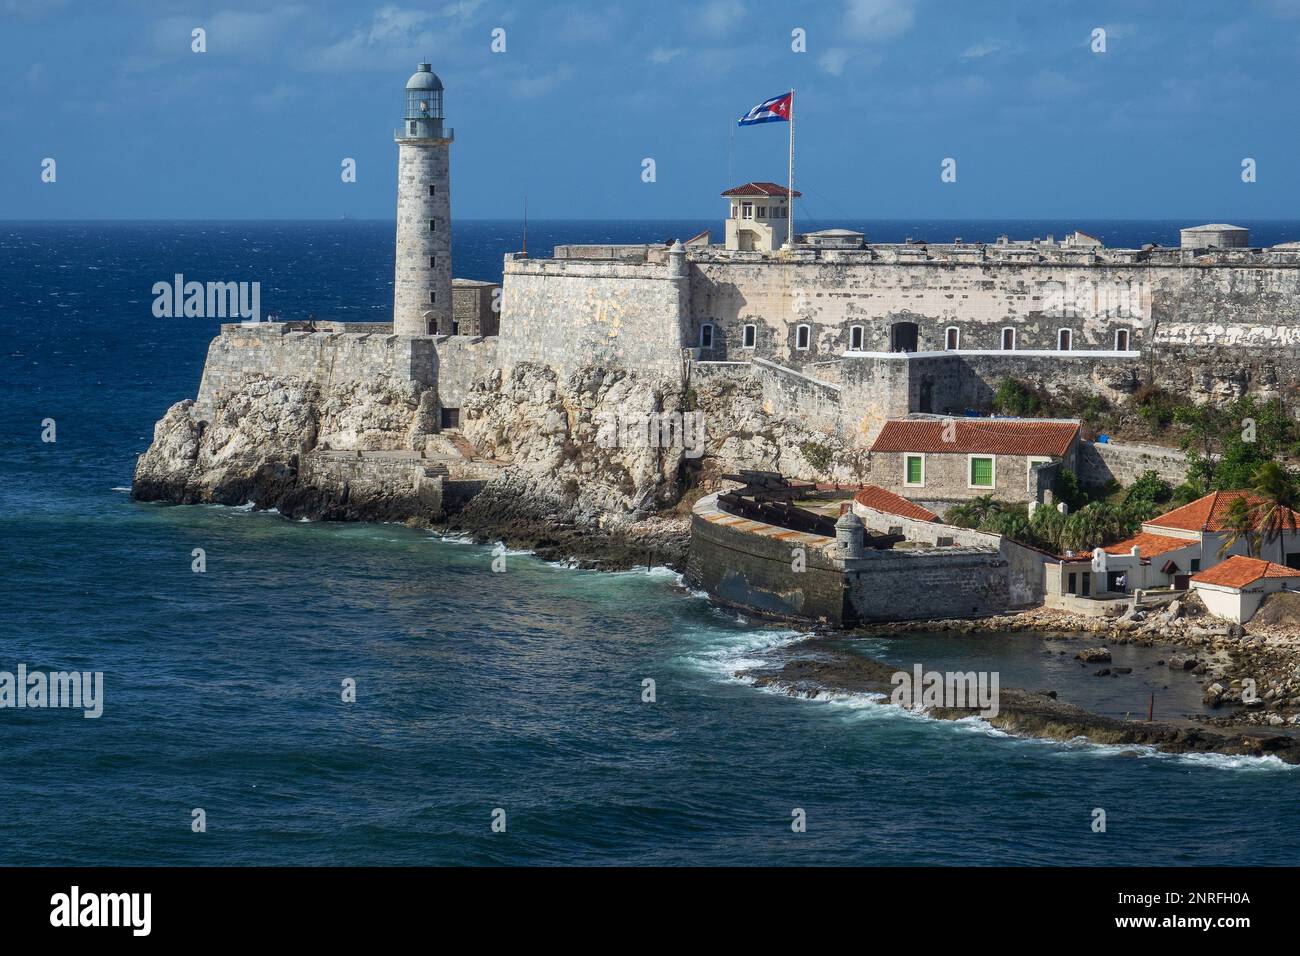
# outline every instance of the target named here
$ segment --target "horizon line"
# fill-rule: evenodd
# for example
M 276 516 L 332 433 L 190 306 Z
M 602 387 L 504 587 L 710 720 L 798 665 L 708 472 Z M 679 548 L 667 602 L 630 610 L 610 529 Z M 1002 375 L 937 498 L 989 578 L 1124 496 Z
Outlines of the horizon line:
M 335 216 L 331 217 L 243 217 L 225 218 L 206 217 L 190 218 L 164 217 L 98 217 L 0 218 L 0 224 L 63 223 L 285 223 L 294 222 L 333 223 L 351 222 L 358 223 L 396 223 L 396 218 Z M 1171 216 L 1125 217 L 1044 215 L 1033 217 L 1024 216 L 1002 217 L 944 217 L 932 216 L 880 217 L 862 216 L 834 217 L 836 221 L 853 222 L 900 222 L 921 220 L 970 223 L 1038 222 L 1064 220 L 1083 222 L 1131 222 L 1136 223 L 1186 221 L 1221 221 L 1224 217 Z M 724 222 L 728 219 L 714 215 L 706 217 L 679 216 L 667 217 L 562 217 L 544 218 L 530 217 L 529 222 L 589 222 L 612 223 L 681 222 L 705 219 Z M 466 216 L 453 219 L 453 225 L 457 222 L 499 222 L 522 223 L 523 217 Z M 1244 222 L 1269 223 L 1300 223 L 1300 214 L 1293 218 L 1228 217 Z M 803 221 L 829 221 L 831 217 L 803 216 Z

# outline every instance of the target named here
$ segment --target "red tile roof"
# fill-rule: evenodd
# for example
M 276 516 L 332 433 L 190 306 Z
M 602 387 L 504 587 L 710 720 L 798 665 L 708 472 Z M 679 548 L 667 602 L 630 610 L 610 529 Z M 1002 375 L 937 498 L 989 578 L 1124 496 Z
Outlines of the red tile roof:
M 1078 434 L 1079 424 L 1072 422 L 985 419 L 914 420 L 888 421 L 870 449 L 875 452 L 974 453 L 1064 457 Z M 953 441 L 944 441 L 944 433 L 947 428 Z
M 939 516 L 909 500 L 876 485 L 865 485 L 854 495 L 854 501 L 866 507 L 885 513 L 922 521 L 939 521 Z
M 1149 526 L 1195 531 L 1226 531 L 1225 519 L 1232 502 L 1243 497 L 1251 506 L 1261 504 L 1265 499 L 1251 491 L 1239 490 L 1214 492 L 1179 508 L 1145 522 Z M 1292 511 L 1295 526 L 1300 529 L 1300 512 Z
M 1300 577 L 1300 570 L 1293 569 L 1264 560 L 1235 555 L 1208 569 L 1192 576 L 1191 581 L 1239 589 L 1263 578 L 1287 578 Z
M 1140 558 L 1152 558 L 1171 551 L 1190 546 L 1200 546 L 1195 539 L 1178 538 L 1146 532 L 1142 532 L 1128 539 L 1105 547 L 1104 551 L 1109 554 L 1122 555 L 1129 554 L 1133 546 L 1138 546 Z
M 722 193 L 722 197 L 731 197 L 735 196 L 744 197 L 758 196 L 763 197 L 779 197 L 787 195 L 787 186 L 769 182 L 751 182 L 730 189 Z M 800 191 L 796 190 L 791 194 L 795 197 L 801 197 Z

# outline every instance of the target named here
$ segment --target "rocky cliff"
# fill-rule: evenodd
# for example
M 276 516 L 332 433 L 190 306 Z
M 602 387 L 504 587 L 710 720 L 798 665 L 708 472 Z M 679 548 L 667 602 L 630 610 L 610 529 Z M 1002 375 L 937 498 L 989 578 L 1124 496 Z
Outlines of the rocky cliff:
M 406 520 L 441 523 L 484 537 L 498 537 L 551 554 L 603 555 L 617 565 L 644 563 L 649 551 L 680 564 L 688 538 L 686 510 L 675 506 L 740 468 L 774 469 L 794 477 L 851 481 L 863 473 L 866 453 L 825 434 L 771 415 L 757 382 L 745 378 L 706 380 L 687 388 L 676 377 L 589 365 L 564 375 L 547 366 L 524 363 L 475 381 L 461 409 L 461 431 L 435 436 L 436 388 L 395 374 L 346 374 L 346 364 L 326 361 L 248 361 L 225 336 L 213 343 L 198 400 L 178 402 L 156 425 L 153 442 L 138 461 L 132 493 L 141 501 L 248 503 L 294 516 L 351 520 Z M 469 502 L 428 493 L 435 471 L 452 481 L 471 478 L 476 494 Z M 375 461 L 340 459 L 356 450 L 368 451 Z M 310 337 L 295 349 L 320 348 Z

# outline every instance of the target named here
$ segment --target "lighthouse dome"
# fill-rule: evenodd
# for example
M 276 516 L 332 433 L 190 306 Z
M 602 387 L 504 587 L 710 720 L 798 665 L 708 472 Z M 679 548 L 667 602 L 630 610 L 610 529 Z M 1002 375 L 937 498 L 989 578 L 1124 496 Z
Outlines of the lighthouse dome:
M 412 75 L 406 85 L 406 90 L 426 90 L 443 91 L 443 86 L 437 75 L 433 73 L 429 63 L 422 63 L 418 65 L 417 72 Z

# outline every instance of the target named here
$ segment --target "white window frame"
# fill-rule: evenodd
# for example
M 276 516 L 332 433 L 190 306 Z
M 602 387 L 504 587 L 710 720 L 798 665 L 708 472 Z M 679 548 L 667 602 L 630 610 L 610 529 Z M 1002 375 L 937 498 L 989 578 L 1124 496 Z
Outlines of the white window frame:
M 1115 351 L 1129 351 L 1131 346 L 1131 341 L 1132 337 L 1130 329 L 1121 327 L 1116 329 L 1114 338 L 1115 340 L 1114 345 Z M 1123 348 L 1120 347 L 1119 340 L 1122 334 L 1125 339 L 1125 344 Z
M 1026 460 L 1026 478 L 1027 482 L 1034 472 L 1035 466 L 1050 462 L 1054 459 L 1050 457 L 1040 456 L 1028 456 Z
M 767 206 L 756 206 L 755 211 L 755 218 L 761 220 L 767 219 Z
M 1000 350 L 1015 351 L 1017 346 L 1017 330 L 1013 327 L 1010 326 L 1001 328 L 999 336 L 999 346 Z M 1011 332 L 1011 345 L 1008 350 L 1004 344 L 1005 340 L 1005 336 L 1007 332 Z
M 742 202 L 741 207 L 741 218 L 745 220 L 753 220 L 754 204 L 751 202 Z
M 926 457 L 925 453 L 904 453 L 903 458 L 903 486 L 910 488 L 921 488 L 925 486 L 926 472 Z M 920 458 L 921 462 L 921 480 L 918 484 L 908 481 L 908 461 L 913 458 Z
M 811 329 L 809 324 L 805 323 L 800 323 L 796 328 L 796 332 L 795 349 L 799 351 L 805 351 L 810 349 L 811 341 Z M 801 337 L 801 333 L 805 334 L 805 344 L 801 345 L 799 343 Z
M 944 351 L 951 350 L 956 351 L 960 350 L 961 344 L 961 329 L 956 326 L 947 326 L 944 331 Z M 955 343 L 952 349 L 948 348 L 949 332 L 955 332 L 956 336 Z
M 865 344 L 865 327 L 862 325 L 852 325 L 850 328 L 850 338 L 849 351 L 862 351 Z M 854 344 L 855 335 L 857 339 L 857 345 Z
M 713 323 L 704 323 L 700 325 L 699 336 L 699 346 L 702 348 L 712 348 L 714 343 L 714 327 Z M 705 343 L 705 334 L 707 329 L 709 341 L 707 345 Z
M 973 490 L 982 490 L 987 491 L 996 489 L 997 481 L 997 456 L 992 454 L 976 453 L 966 455 L 966 480 L 967 488 Z M 992 483 L 988 485 L 976 485 L 972 483 L 972 464 L 974 459 L 991 459 L 992 465 Z
M 742 348 L 756 348 L 757 340 L 757 327 L 755 323 L 748 323 L 743 326 Z
M 1073 351 L 1073 330 L 1069 328 L 1059 328 L 1057 334 L 1056 351 Z M 1069 338 L 1069 346 L 1062 348 L 1062 336 L 1066 334 Z
M 738 218 L 739 208 L 739 204 L 735 202 L 731 202 L 731 214 L 730 218 L 734 219 Z

